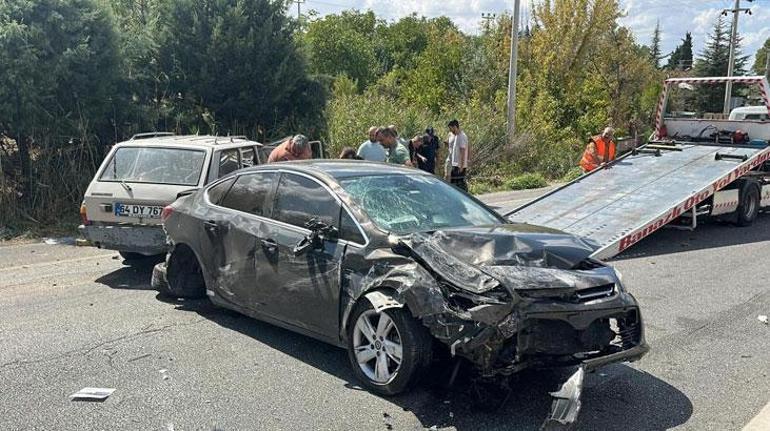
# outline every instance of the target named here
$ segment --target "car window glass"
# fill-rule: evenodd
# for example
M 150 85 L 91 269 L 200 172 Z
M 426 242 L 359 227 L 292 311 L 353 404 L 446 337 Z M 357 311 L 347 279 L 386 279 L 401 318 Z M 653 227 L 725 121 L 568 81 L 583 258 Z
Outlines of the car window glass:
M 252 173 L 239 176 L 222 201 L 221 206 L 261 216 L 267 216 L 266 211 L 267 196 L 269 195 L 275 180 L 276 174 L 272 172 L 264 173 Z
M 239 169 L 238 154 L 238 148 L 223 150 L 220 152 L 219 169 L 218 175 L 221 177 L 226 175 Z
M 328 225 L 337 227 L 339 214 L 340 206 L 330 193 L 318 183 L 306 177 L 287 173 L 282 175 L 276 194 L 273 215 L 274 219 L 300 227 L 305 227 L 306 223 L 314 218 Z
M 231 178 L 224 181 L 208 189 L 207 193 L 210 202 L 214 204 L 219 204 L 222 198 L 227 192 L 230 188 L 235 180 L 235 178 Z
M 358 227 L 347 211 L 343 209 L 341 213 L 339 231 L 339 236 L 341 239 L 353 242 L 360 244 L 365 244 L 365 240 L 360 231 Z
M 200 177 L 206 154 L 202 151 L 173 148 L 151 147 L 123 147 L 117 149 L 103 171 L 99 179 L 101 181 L 121 181 L 139 183 L 167 184 L 180 185 L 196 185 Z
M 255 165 L 255 152 L 253 147 L 242 147 L 241 150 L 241 167 L 250 167 Z
M 374 223 L 384 231 L 403 234 L 408 233 L 430 231 L 446 228 L 500 224 L 502 220 L 499 216 L 458 189 L 431 175 L 407 175 L 385 174 L 344 178 L 339 183 L 348 193 L 357 206 L 363 210 Z

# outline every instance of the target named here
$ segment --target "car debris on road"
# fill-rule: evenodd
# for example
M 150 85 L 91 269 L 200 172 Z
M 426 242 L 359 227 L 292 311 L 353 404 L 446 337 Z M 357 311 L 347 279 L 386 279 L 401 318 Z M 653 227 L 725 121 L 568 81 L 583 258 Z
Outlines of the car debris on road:
M 69 396 L 72 401 L 103 401 L 107 399 L 116 389 L 110 388 L 105 388 L 85 387 L 79 391 Z

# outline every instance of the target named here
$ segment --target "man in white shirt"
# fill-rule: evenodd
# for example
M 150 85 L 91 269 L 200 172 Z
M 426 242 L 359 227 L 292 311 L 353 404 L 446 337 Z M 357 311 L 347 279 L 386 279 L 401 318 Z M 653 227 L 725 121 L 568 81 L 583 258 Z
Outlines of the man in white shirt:
M 363 142 L 359 147 L 356 154 L 363 159 L 368 161 L 385 162 L 388 156 L 388 155 L 385 149 L 378 140 L 378 134 L 380 130 L 378 127 L 374 126 L 368 130 L 369 140 Z
M 454 119 L 447 124 L 450 132 L 447 142 L 449 149 L 445 172 L 446 178 L 451 183 L 461 189 L 467 191 L 466 175 L 468 164 L 468 140 L 467 136 L 460 128 L 458 120 Z

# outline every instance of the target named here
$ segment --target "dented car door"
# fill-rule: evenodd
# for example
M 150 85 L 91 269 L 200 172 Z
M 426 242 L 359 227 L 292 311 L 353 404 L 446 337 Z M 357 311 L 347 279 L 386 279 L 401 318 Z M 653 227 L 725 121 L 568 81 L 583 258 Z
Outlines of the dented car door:
M 339 224 L 340 204 L 321 184 L 308 177 L 290 173 L 282 173 L 273 204 L 272 220 L 262 225 L 262 243 L 257 255 L 258 289 L 260 297 L 268 298 L 266 306 L 270 314 L 288 323 L 322 335 L 333 336 L 337 333 L 337 323 L 339 291 L 339 266 L 344 253 L 345 245 L 336 240 L 335 234 L 322 234 L 315 243 L 301 250 L 297 248 L 315 232 L 305 227 L 312 220 L 319 221 L 336 230 Z
M 212 250 L 216 250 L 216 260 L 211 267 L 215 285 L 222 297 L 241 306 L 260 312 L 266 312 L 263 308 L 264 298 L 260 298 L 256 291 L 257 278 L 256 257 L 261 245 L 260 231 L 264 222 L 264 216 L 268 214 L 271 197 L 278 173 L 274 172 L 260 172 L 240 175 L 220 202 L 216 211 L 211 212 L 218 216 L 203 221 L 204 227 L 203 231 L 207 241 L 212 245 Z

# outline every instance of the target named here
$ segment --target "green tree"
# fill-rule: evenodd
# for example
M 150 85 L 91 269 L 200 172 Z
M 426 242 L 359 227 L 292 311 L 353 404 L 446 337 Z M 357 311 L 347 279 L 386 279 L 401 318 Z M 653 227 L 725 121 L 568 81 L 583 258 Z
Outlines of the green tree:
M 118 135 L 125 136 L 148 130 L 166 130 L 168 125 L 164 120 L 168 114 L 169 84 L 167 77 L 161 69 L 159 60 L 160 36 L 165 26 L 164 17 L 168 15 L 167 7 L 168 3 L 161 0 L 112 0 L 108 3 L 115 17 L 119 34 L 121 68 L 121 82 L 116 97 L 121 103 L 117 104 L 115 111 L 117 127 L 124 127 Z
M 402 18 L 392 24 L 381 22 L 377 26 L 375 34 L 376 38 L 376 50 L 382 72 L 386 73 L 396 68 L 411 69 L 416 65 L 417 59 L 428 44 L 428 33 L 426 29 L 431 25 L 425 17 L 418 17 L 413 14 Z
M 755 60 L 751 70 L 758 75 L 766 75 L 770 78 L 770 71 L 766 70 L 767 62 L 768 55 L 770 55 L 770 37 L 765 42 L 762 47 L 758 49 L 755 55 Z
M 373 37 L 377 23 L 374 12 L 345 11 L 338 15 L 328 15 L 309 24 L 307 31 L 301 38 L 303 46 L 307 53 L 310 67 L 313 73 L 332 76 L 345 75 L 357 82 L 358 88 L 362 90 L 377 78 L 381 70 L 379 62 L 375 55 L 375 43 Z
M 692 37 L 690 32 L 687 32 L 684 39 L 682 39 L 682 43 L 675 48 L 670 55 L 666 68 L 670 70 L 688 70 L 692 68 L 693 64 L 693 60 Z
M 653 64 L 656 68 L 660 68 L 661 50 L 660 44 L 661 40 L 660 22 L 657 21 L 656 26 L 653 33 L 653 37 L 651 42 L 649 55 Z
M 0 69 L 0 133 L 16 142 L 22 178 L 22 191 L 26 205 L 32 205 L 33 185 L 41 180 L 34 175 L 30 152 L 33 146 L 50 143 L 62 148 L 70 143 L 76 146 L 75 137 L 81 142 L 94 138 L 103 142 L 112 140 L 113 128 L 110 122 L 113 103 L 109 99 L 114 94 L 118 67 L 117 49 L 118 45 L 113 21 L 109 13 L 92 0 L 4 0 L 0 5 L 0 57 L 3 63 Z
M 319 127 L 321 109 L 324 103 L 324 92 L 320 83 L 308 77 L 306 65 L 293 40 L 293 23 L 287 18 L 285 2 L 266 0 L 239 1 L 233 0 L 173 0 L 163 35 L 160 51 L 163 69 L 169 76 L 171 93 L 174 97 L 173 113 L 177 120 L 177 129 L 186 126 L 221 133 L 242 133 L 264 139 L 263 133 L 283 133 L 302 127 L 313 129 Z
M 729 43 L 730 35 L 724 20 L 720 14 L 715 24 L 705 48 L 700 57 L 695 61 L 694 72 L 696 76 L 706 77 L 711 76 L 726 76 L 729 62 Z M 704 86 L 697 91 L 696 100 L 698 110 L 705 112 L 721 112 L 724 100 L 724 86 Z M 748 57 L 740 55 L 740 38 L 737 37 L 735 52 L 734 75 L 741 75 L 745 73 L 745 65 Z

